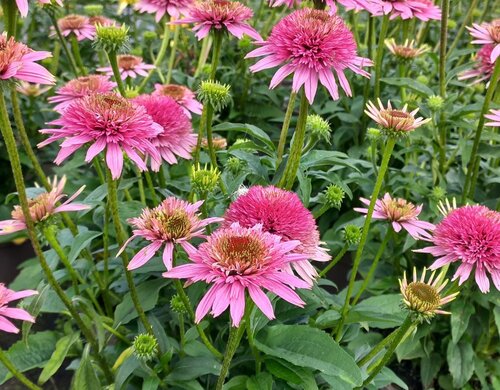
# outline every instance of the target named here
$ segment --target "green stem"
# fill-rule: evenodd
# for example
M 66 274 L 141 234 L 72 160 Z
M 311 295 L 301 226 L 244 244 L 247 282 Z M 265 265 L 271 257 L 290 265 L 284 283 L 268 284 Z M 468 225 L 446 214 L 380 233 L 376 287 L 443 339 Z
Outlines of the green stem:
M 196 79 L 200 74 L 204 67 L 206 63 L 211 46 L 212 42 L 212 39 L 210 35 L 203 39 L 202 46 L 200 50 L 200 52 L 196 69 L 194 75 Z
M 1 349 L 0 350 L 0 361 L 12 374 L 15 377 L 23 384 L 29 389 L 34 390 L 42 390 L 42 388 L 38 386 L 29 380 L 24 374 L 17 370 L 17 369 L 14 364 L 10 361 L 6 353 Z
M 138 181 L 138 187 L 140 200 L 143 205 L 146 206 L 146 198 L 144 189 L 144 185 L 142 177 L 142 172 L 138 169 L 136 170 L 136 174 Z
M 230 364 L 242 337 L 245 327 L 243 323 L 238 327 L 234 327 L 230 325 L 229 335 L 223 362 L 222 363 L 221 371 L 219 375 L 215 389 L 218 390 L 222 390 L 224 383 L 225 379 L 228 375 Z
M 362 367 L 371 361 L 386 345 L 390 343 L 393 338 L 397 333 L 399 330 L 399 328 L 397 328 L 372 348 L 372 350 L 357 363 L 359 367 Z
M 208 104 L 207 104 L 203 106 L 202 114 L 201 115 L 199 124 L 197 142 L 196 147 L 194 152 L 193 164 L 196 168 L 198 165 L 200 160 L 200 156 L 202 141 L 205 129 L 207 118 L 207 116 Z
M 332 261 L 320 272 L 318 277 L 321 278 L 325 276 L 343 257 L 349 248 L 349 245 L 346 244 Z
M 387 231 L 383 240 L 378 250 L 366 277 L 361 287 L 352 302 L 353 307 L 358 301 L 360 297 L 364 291 L 367 287 L 371 280 L 375 271 L 379 261 L 382 256 L 389 241 L 391 236 Z
M 245 315 L 244 319 L 246 332 L 249 345 L 250 345 L 255 362 L 256 369 L 256 373 L 259 373 L 261 370 L 262 360 L 258 349 L 256 348 L 255 343 L 254 335 L 252 331 L 250 318 L 254 305 L 253 301 L 247 297 L 245 309 Z
M 157 175 L 160 187 L 163 189 L 166 189 L 166 184 L 165 175 L 162 164 Z
M 399 76 L 400 78 L 404 78 L 406 75 L 406 65 L 402 62 L 400 62 L 398 66 Z M 405 87 L 401 87 L 400 89 L 401 97 L 401 101 L 404 103 L 406 100 L 406 89 Z
M 467 174 L 462 197 L 462 203 L 465 203 L 466 198 L 468 197 L 472 199 L 475 191 L 475 181 L 476 183 L 480 162 L 480 156 L 478 156 L 478 151 L 485 122 L 485 116 L 489 109 L 490 104 L 496 89 L 500 76 L 500 60 L 497 60 L 490 80 L 490 84 L 487 90 L 481 112 L 479 118 L 478 126 L 476 131 L 472 150 L 467 169 Z
M 78 77 L 79 75 L 78 69 L 74 59 L 71 53 L 66 44 L 66 42 L 60 30 L 56 19 L 53 13 L 52 12 L 48 12 L 49 15 L 53 25 L 54 29 L 59 40 L 62 48 L 67 58 L 70 65 L 70 67 L 75 77 Z
M 145 171 L 144 173 L 146 180 L 147 185 L 154 205 L 157 205 L 159 201 L 158 202 L 158 198 L 156 194 L 153 182 L 151 175 L 148 171 Z
M 369 376 L 364 382 L 362 387 L 368 385 L 379 373 L 384 367 L 388 364 L 391 357 L 394 352 L 403 339 L 407 332 L 413 324 L 411 317 L 412 316 L 408 316 L 400 327 L 395 335 L 393 336 L 388 348 L 381 361 L 374 367 L 368 368 Z
M 16 33 L 17 25 L 17 6 L 14 2 L 14 0 L 2 0 L 2 6 L 5 19 L 5 28 L 8 37 L 15 37 Z
M 306 123 L 308 112 L 309 103 L 307 99 L 304 91 L 302 91 L 299 114 L 292 144 L 290 150 L 289 157 L 282 177 L 279 183 L 279 187 L 290 190 L 293 186 L 299 166 L 306 132 Z
M 336 340 L 339 341 L 342 335 L 343 327 L 348 312 L 349 304 L 358 269 L 361 261 L 363 250 L 367 240 L 370 225 L 376 201 L 383 183 L 386 171 L 387 171 L 392 152 L 396 143 L 396 139 L 390 136 L 385 147 L 381 164 L 375 185 L 372 193 L 368 210 L 364 224 L 360 241 L 353 264 L 348 287 L 344 304 L 341 312 L 342 316 L 337 329 Z
M 86 75 L 87 73 L 86 69 L 84 65 L 80 54 L 80 50 L 77 38 L 74 34 L 71 34 L 70 39 L 71 46 L 74 58 L 77 65 L 82 75 Z
M 442 10 L 440 37 L 439 60 L 439 82 L 440 96 L 444 99 L 446 99 L 446 64 L 447 50 L 448 28 L 449 6 L 449 0 L 442 0 L 441 6 Z M 447 131 L 446 125 L 445 110 L 441 110 L 439 124 L 439 131 L 440 137 L 439 142 L 440 146 L 439 155 L 439 165 L 440 171 L 443 175 L 445 174 L 444 169 L 446 162 L 446 153 Z
M 120 219 L 118 207 L 118 203 L 117 186 L 116 181 L 113 180 L 109 168 L 106 167 L 108 188 L 108 200 L 111 213 L 116 233 L 117 242 L 120 247 L 125 243 L 125 234 Z M 127 268 L 129 260 L 126 250 L 124 250 L 120 255 L 122 262 L 126 279 L 130 292 L 133 304 L 143 325 L 148 333 L 153 334 L 152 327 L 147 318 L 140 302 L 134 282 L 131 273 Z
M 106 53 L 109 62 L 112 69 L 115 81 L 117 83 L 118 89 L 120 93 L 123 97 L 126 97 L 126 90 L 123 82 L 118 64 L 116 52 L 111 51 L 108 53 Z
M 465 30 L 466 26 L 468 25 L 473 13 L 476 9 L 477 4 L 478 0 L 472 0 L 467 13 L 458 31 L 457 32 L 454 40 L 447 51 L 448 55 L 453 52 L 454 48 L 455 49 L 459 42 L 462 35 Z
M 174 65 L 176 56 L 176 52 L 178 44 L 180 34 L 180 30 L 181 26 L 177 24 L 175 26 L 173 43 L 171 49 L 168 66 L 168 70 L 166 78 L 166 84 L 169 84 L 171 80 Z
M 0 94 L 0 128 L 5 144 L 12 169 L 22 211 L 24 216 L 28 234 L 37 257 L 49 283 L 68 310 L 94 351 L 94 355 L 103 370 L 107 380 L 111 382 L 113 377 L 104 357 L 98 353 L 99 349 L 95 337 L 87 327 L 74 307 L 71 301 L 60 286 L 54 276 L 46 260 L 39 241 L 37 237 L 33 221 L 31 217 L 19 156 L 3 95 L 4 94 Z
M 290 124 L 295 106 L 295 104 L 297 93 L 292 91 L 290 95 L 285 116 L 280 135 L 278 147 L 277 151 L 276 170 L 281 163 L 283 156 L 287 137 Z
M 216 73 L 220 57 L 221 51 L 222 41 L 223 37 L 222 33 L 220 33 L 216 31 L 214 34 L 214 45 L 212 53 L 212 62 L 211 67 L 210 78 L 209 79 L 213 81 L 216 79 Z
M 322 207 L 313 212 L 313 216 L 315 220 L 316 219 L 320 218 L 323 214 L 331 208 L 330 205 L 329 205 L 325 203 L 325 204 L 321 206 Z
M 382 66 L 383 57 L 384 53 L 385 41 L 389 25 L 389 15 L 384 15 L 383 17 L 376 54 L 375 67 L 375 96 L 376 98 L 380 97 L 380 82 Z
M 206 118 L 205 122 L 206 126 L 206 131 L 208 147 L 210 160 L 211 160 L 211 164 L 214 169 L 218 167 L 216 155 L 215 150 L 213 143 L 212 124 L 214 110 L 211 104 L 208 102 L 206 109 Z
M 164 24 L 163 38 L 161 44 L 160 49 L 154 63 L 156 69 L 152 69 L 148 74 L 143 80 L 138 88 L 138 92 L 141 93 L 144 88 L 155 70 L 159 71 L 159 68 L 165 56 L 168 47 L 170 36 L 168 20 Z
M 195 313 L 191 305 L 189 298 L 183 288 L 181 283 L 178 279 L 174 279 L 174 284 L 176 288 L 178 294 L 183 302 L 185 307 L 188 312 L 188 314 L 191 319 L 195 324 L 195 326 L 202 341 L 209 350 L 216 358 L 221 359 L 223 356 L 212 344 L 206 335 L 202 327 L 198 324 L 195 321 Z

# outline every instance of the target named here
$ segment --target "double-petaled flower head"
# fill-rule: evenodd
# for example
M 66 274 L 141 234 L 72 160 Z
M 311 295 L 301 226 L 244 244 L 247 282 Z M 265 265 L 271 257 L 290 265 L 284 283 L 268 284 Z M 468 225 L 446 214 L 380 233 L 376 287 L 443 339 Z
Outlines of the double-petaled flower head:
M 184 110 L 187 116 L 191 119 L 191 112 L 196 114 L 201 115 L 203 106 L 200 102 L 196 100 L 196 96 L 190 89 L 186 87 L 181 85 L 171 84 L 155 84 L 155 90 L 152 95 L 168 96 L 175 100 Z
M 417 251 L 423 253 L 429 253 L 438 259 L 431 265 L 430 269 L 436 269 L 454 262 L 459 262 L 460 264 L 453 277 L 453 281 L 459 278 L 459 285 L 463 284 L 469 277 L 475 267 L 475 281 L 482 292 L 487 293 L 490 289 L 490 282 L 487 275 L 489 273 L 497 290 L 500 290 L 500 213 L 483 206 L 465 206 L 449 211 L 443 220 L 438 224 L 433 232 L 431 241 L 434 245 Z
M 292 267 L 301 278 L 312 284 L 317 275 L 316 271 L 309 260 L 314 260 L 324 262 L 329 261 L 331 258 L 326 249 L 321 246 L 320 235 L 316 223 L 312 214 L 303 204 L 295 193 L 272 186 L 265 187 L 259 186 L 253 186 L 244 194 L 238 197 L 230 206 L 225 215 L 224 228 L 236 222 L 243 227 L 249 228 L 258 225 L 262 225 L 262 230 L 280 236 L 283 241 L 295 240 L 299 243 L 293 248 L 294 253 L 304 255 L 304 260 L 287 263 L 287 270 L 291 272 Z
M 306 255 L 294 253 L 294 249 L 301 243 L 295 240 L 283 241 L 279 236 L 263 231 L 262 226 L 258 225 L 248 228 L 241 227 L 237 222 L 228 227 L 219 229 L 210 235 L 205 243 L 201 244 L 198 250 L 190 254 L 191 263 L 178 266 L 163 274 L 164 277 L 171 278 L 187 279 L 188 283 L 203 281 L 212 285 L 198 305 L 196 312 L 196 322 L 200 322 L 209 311 L 215 318 L 221 314 L 229 307 L 233 325 L 238 327 L 245 311 L 245 294 L 247 290 L 250 297 L 264 314 L 270 319 L 274 319 L 274 311 L 270 300 L 262 289 L 266 289 L 292 304 L 303 307 L 304 303 L 294 290 L 296 288 L 310 288 L 310 285 L 297 277 L 284 271 L 288 263 L 306 260 Z
M 89 162 L 100 153 L 106 149 L 106 162 L 112 174 L 113 179 L 119 179 L 123 166 L 123 152 L 142 170 L 147 170 L 143 156 L 148 155 L 157 162 L 162 159 L 150 139 L 164 131 L 160 124 L 155 123 L 144 107 L 136 104 L 114 93 L 94 94 L 75 101 L 69 105 L 67 109 L 62 112 L 60 118 L 49 123 L 60 128 L 44 129 L 39 131 L 44 134 L 50 134 L 49 138 L 37 146 L 41 147 L 63 138 L 61 148 L 54 162 L 59 165 L 67 158 L 85 145 L 90 144 L 86 154 L 85 161 Z
M 177 18 L 186 11 L 189 6 L 193 3 L 193 0 L 141 0 L 137 1 L 133 1 L 135 9 L 142 13 L 146 13 L 155 14 L 155 18 L 156 22 L 160 21 L 164 15 L 168 15 Z M 133 3 L 129 0 L 128 3 Z
M 8 307 L 9 303 L 20 299 L 38 294 L 38 292 L 34 290 L 23 290 L 17 292 L 7 288 L 3 283 L 0 283 L 0 330 L 10 333 L 18 333 L 19 329 L 8 319 L 12 319 L 26 321 L 34 323 L 35 319 L 24 309 Z
M 386 220 L 390 222 L 395 232 L 399 232 L 403 229 L 407 231 L 414 239 L 418 240 L 424 238 L 432 238 L 430 233 L 435 227 L 433 224 L 428 222 L 419 220 L 418 217 L 422 210 L 423 205 L 417 206 L 407 200 L 400 198 L 392 198 L 387 192 L 382 199 L 377 199 L 375 205 L 373 215 L 373 219 L 377 219 Z M 355 211 L 366 214 L 369 210 L 366 208 L 354 208 Z M 364 198 L 360 198 L 361 202 L 368 206 L 370 204 L 370 200 Z
M 463 72 L 458 75 L 458 79 L 461 80 L 476 79 L 470 84 L 475 84 L 486 80 L 488 84 L 493 72 L 495 65 L 495 61 L 492 61 L 492 54 L 495 47 L 491 44 L 485 44 L 478 52 L 475 59 L 472 69 L 467 70 Z
M 425 21 L 432 20 L 441 20 L 441 11 L 439 7 L 435 5 L 433 1 L 429 0 L 368 0 L 371 4 L 369 11 L 374 15 L 378 16 L 383 15 L 389 15 L 390 19 L 394 19 L 400 17 L 405 20 L 415 18 Z
M 353 94 L 344 72 L 349 69 L 368 78 L 370 74 L 361 68 L 365 66 L 371 66 L 373 61 L 357 56 L 357 46 L 352 33 L 341 18 L 335 15 L 330 15 L 325 11 L 306 8 L 295 11 L 277 23 L 266 41 L 257 43 L 260 47 L 247 54 L 246 58 L 265 57 L 249 68 L 253 72 L 275 67 L 281 66 L 271 80 L 270 88 L 274 88 L 288 76 L 293 73 L 292 91 L 297 92 L 303 86 L 308 101 L 312 104 L 317 91 L 318 81 L 325 86 L 334 100 L 339 99 L 339 92 L 335 74 L 342 88 L 349 97 Z
M 500 19 L 497 19 L 489 23 L 475 24 L 471 27 L 467 27 L 472 37 L 476 38 L 471 42 L 475 44 L 487 45 L 491 45 L 493 46 L 492 50 L 490 54 L 490 59 L 493 64 L 500 55 Z
M 196 24 L 192 31 L 196 31 L 196 37 L 200 40 L 207 36 L 211 31 L 218 32 L 222 32 L 226 31 L 233 35 L 239 39 L 246 35 L 258 41 L 263 40 L 258 32 L 246 22 L 253 16 L 253 11 L 248 7 L 237 1 L 219 0 L 205 0 L 194 3 L 187 11 L 187 17 L 171 22 L 174 24 L 180 24 L 191 23 Z
M 78 203 L 73 203 L 73 200 L 84 190 L 85 186 L 83 186 L 69 198 L 61 204 L 58 203 L 67 195 L 63 193 L 66 182 L 66 178 L 64 175 L 59 182 L 56 176 L 51 183 L 52 191 L 42 193 L 32 199 L 29 199 L 29 208 L 31 220 L 36 224 L 46 220 L 55 214 L 63 212 L 74 211 L 79 211 L 89 209 L 89 205 Z M 11 214 L 12 219 L 3 221 L 0 221 L 0 236 L 27 229 L 25 217 L 21 207 L 17 204 Z
M 63 36 L 70 36 L 72 33 L 77 39 L 79 41 L 86 39 L 93 40 L 95 36 L 95 26 L 91 24 L 88 17 L 81 15 L 71 14 L 59 19 L 57 22 L 59 28 Z
M 33 83 L 46 84 L 55 84 L 55 77 L 43 67 L 35 62 L 50 57 L 52 53 L 44 51 L 34 51 L 22 43 L 18 42 L 12 37 L 8 38 L 5 32 L 0 35 L 0 80 L 12 80 L 14 79 Z
M 383 106 L 382 102 L 378 98 L 378 107 L 373 103 L 371 101 L 367 103 L 365 113 L 376 122 L 387 135 L 394 136 L 403 135 L 416 129 L 417 128 L 430 121 L 430 118 L 425 119 L 421 117 L 416 118 L 415 115 L 419 110 L 418 108 L 410 112 L 407 111 L 407 104 L 400 110 L 393 108 L 390 101 L 388 101 L 387 108 Z
M 397 44 L 394 38 L 389 39 L 385 40 L 385 44 L 390 51 L 398 60 L 403 61 L 409 61 L 425 53 L 429 50 L 428 46 L 415 47 L 415 41 L 413 40 L 411 41 L 407 40 L 402 44 Z
M 163 262 L 168 271 L 172 268 L 173 253 L 175 244 L 179 244 L 189 255 L 197 251 L 190 242 L 193 238 L 204 238 L 204 228 L 211 223 L 221 222 L 222 218 L 214 217 L 201 219 L 198 211 L 203 202 L 202 200 L 193 204 L 173 197 L 168 197 L 159 205 L 153 209 L 145 208 L 140 217 L 128 219 L 128 222 L 134 227 L 133 234 L 118 252 L 117 256 L 122 252 L 131 241 L 137 237 L 141 237 L 150 242 L 149 244 L 138 252 L 129 263 L 128 268 L 130 270 L 138 268 L 142 266 L 150 260 L 162 246 L 164 246 L 163 257 Z
M 123 54 L 117 56 L 118 67 L 120 71 L 121 79 L 124 80 L 130 77 L 134 79 L 139 75 L 140 76 L 146 77 L 151 69 L 155 69 L 154 65 L 144 63 L 143 58 L 141 57 L 129 54 Z M 96 70 L 100 72 L 105 72 L 109 76 L 113 76 L 113 69 L 110 67 L 101 67 Z
M 421 277 L 417 279 L 417 272 L 415 267 L 413 270 L 413 280 L 408 281 L 405 272 L 402 280 L 399 279 L 400 289 L 403 299 L 403 304 L 417 320 L 424 321 L 428 321 L 437 314 L 451 314 L 451 313 L 441 310 L 442 306 L 454 300 L 459 293 L 459 291 L 446 296 L 442 296 L 442 292 L 448 283 L 448 279 L 444 280 L 444 276 L 441 272 L 436 278 L 436 270 L 432 273 L 428 280 L 425 280 L 427 270 L 424 268 Z
M 84 97 L 97 93 L 106 93 L 111 92 L 116 87 L 116 83 L 109 80 L 109 76 L 97 75 L 91 75 L 87 76 L 83 76 L 69 81 L 62 87 L 57 90 L 55 95 L 48 98 L 49 103 L 58 103 L 54 106 L 54 110 L 61 112 L 73 102 Z

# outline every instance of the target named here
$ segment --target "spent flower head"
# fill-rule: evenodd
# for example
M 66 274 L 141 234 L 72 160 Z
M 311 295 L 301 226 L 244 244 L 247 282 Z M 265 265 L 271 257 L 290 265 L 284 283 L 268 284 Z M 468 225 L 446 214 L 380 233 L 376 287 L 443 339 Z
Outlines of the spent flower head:
M 399 60 L 403 62 L 407 62 L 429 51 L 429 47 L 424 45 L 418 48 L 415 47 L 415 40 L 407 40 L 402 44 L 397 44 L 394 38 L 385 40 L 385 44 L 391 53 Z
M 336 184 L 332 184 L 327 187 L 327 188 L 324 193 L 325 204 L 329 207 L 331 208 L 335 208 L 340 209 L 342 203 L 345 196 L 345 192 L 342 187 Z
M 171 299 L 170 302 L 170 306 L 171 310 L 178 314 L 183 315 L 188 313 L 188 311 L 185 305 L 183 300 L 179 294 L 174 294 Z
M 207 81 L 202 81 L 197 93 L 198 96 L 204 105 L 210 104 L 216 112 L 220 111 L 226 107 L 231 101 L 230 86 L 226 84 L 223 84 L 218 81 L 210 80 L 205 80 Z
M 358 226 L 350 224 L 351 225 L 346 225 L 343 232 L 343 237 L 346 244 L 346 245 L 350 246 L 358 244 L 360 241 L 362 233 L 362 229 Z
M 156 338 L 152 335 L 147 333 L 143 333 L 136 336 L 133 343 L 133 348 L 135 356 L 139 359 L 144 361 L 148 361 L 154 358 L 158 351 L 158 343 Z
M 437 95 L 432 95 L 427 98 L 427 104 L 430 110 L 434 111 L 435 112 L 439 111 L 443 108 L 444 104 L 444 100 L 441 96 Z

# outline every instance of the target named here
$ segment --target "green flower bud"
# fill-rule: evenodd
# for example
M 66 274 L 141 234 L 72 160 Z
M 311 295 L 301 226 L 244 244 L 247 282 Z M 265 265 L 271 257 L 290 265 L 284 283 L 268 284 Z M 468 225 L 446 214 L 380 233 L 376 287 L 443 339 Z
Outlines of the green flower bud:
M 428 97 L 427 102 L 427 104 L 430 110 L 435 111 L 435 112 L 441 110 L 444 104 L 444 100 L 441 96 L 435 95 Z
M 435 186 L 432 190 L 431 196 L 433 199 L 438 201 L 444 199 L 446 196 L 446 190 L 443 188 L 439 186 Z
M 244 35 L 243 38 L 238 41 L 238 48 L 241 50 L 245 51 L 249 49 L 252 45 L 252 41 L 250 37 L 246 35 Z
M 226 167 L 231 173 L 236 174 L 240 173 L 244 167 L 245 165 L 245 161 L 239 159 L 239 158 L 232 156 L 234 157 L 229 157 L 227 161 L 226 162 Z
M 344 240 L 346 244 L 350 246 L 353 245 L 358 244 L 361 238 L 362 229 L 359 227 L 355 225 L 347 225 L 344 229 Z
M 423 75 L 420 75 L 416 78 L 416 82 L 417 81 L 422 84 L 427 85 L 429 84 L 429 79 L 427 76 Z
M 233 146 L 241 144 L 247 142 L 248 140 L 244 138 L 238 138 L 234 141 Z
M 220 171 L 216 168 L 207 168 L 207 164 L 204 168 L 201 168 L 198 163 L 198 167 L 193 165 L 190 176 L 193 187 L 196 192 L 201 193 L 209 193 L 214 192 L 217 187 L 220 176 Z
M 481 16 L 483 11 L 478 7 L 476 7 L 473 11 L 472 15 L 474 17 L 472 18 L 477 18 Z
M 103 11 L 103 6 L 100 4 L 89 4 L 84 6 L 84 11 L 86 15 L 91 16 L 95 16 L 102 15 Z
M 457 21 L 453 19 L 449 19 L 448 22 L 448 29 L 452 30 L 456 28 L 457 26 Z
M 159 38 L 156 32 L 154 31 L 146 31 L 143 33 L 143 37 L 144 41 L 148 42 L 153 41 Z
M 381 133 L 380 129 L 376 128 L 368 128 L 367 131 L 367 135 L 370 140 L 374 141 L 378 140 L 381 136 L 382 133 Z
M 125 92 L 125 97 L 129 99 L 132 99 L 138 96 L 139 95 L 139 91 L 138 89 L 133 87 L 127 86 Z
M 136 336 L 134 340 L 133 345 L 134 353 L 138 359 L 145 361 L 151 360 L 156 354 L 158 350 L 158 343 L 156 339 L 153 335 L 148 334 L 144 333 L 146 334 L 141 334 Z
M 204 105 L 211 105 L 216 112 L 220 111 L 226 107 L 231 100 L 230 89 L 229 85 L 222 84 L 217 81 L 208 80 L 202 82 L 198 90 L 197 95 Z
M 187 310 L 179 294 L 174 294 L 176 295 L 173 295 L 170 301 L 170 306 L 172 310 L 173 311 L 177 313 L 182 315 L 187 313 Z
M 128 35 L 128 28 L 123 25 L 119 27 L 115 26 L 106 26 L 96 25 L 96 38 L 94 42 L 95 48 L 103 50 L 108 53 L 115 53 L 122 52 L 128 49 L 129 36 Z
M 307 115 L 306 124 L 306 131 L 310 134 L 317 139 L 322 139 L 329 143 L 330 143 L 330 139 L 331 129 L 329 124 L 327 120 L 325 120 L 320 116 L 315 114 Z
M 330 184 L 327 188 L 324 194 L 325 198 L 325 204 L 329 206 L 331 208 L 335 208 L 340 209 L 343 200 L 345 196 L 345 193 L 343 189 L 339 186 L 335 184 Z

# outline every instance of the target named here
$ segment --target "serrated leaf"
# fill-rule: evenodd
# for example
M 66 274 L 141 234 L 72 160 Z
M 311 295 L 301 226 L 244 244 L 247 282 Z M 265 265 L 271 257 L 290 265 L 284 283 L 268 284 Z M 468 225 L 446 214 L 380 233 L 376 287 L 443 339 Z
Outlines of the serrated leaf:
M 61 366 L 69 351 L 72 345 L 79 339 L 80 335 L 79 333 L 75 333 L 63 337 L 57 341 L 55 349 L 51 357 L 47 363 L 43 368 L 38 379 L 38 383 L 42 385 L 50 379 L 57 371 Z

